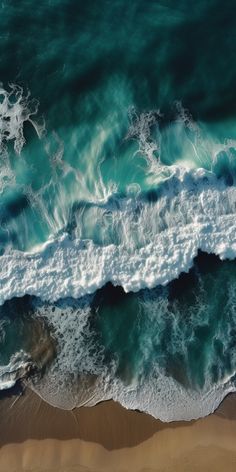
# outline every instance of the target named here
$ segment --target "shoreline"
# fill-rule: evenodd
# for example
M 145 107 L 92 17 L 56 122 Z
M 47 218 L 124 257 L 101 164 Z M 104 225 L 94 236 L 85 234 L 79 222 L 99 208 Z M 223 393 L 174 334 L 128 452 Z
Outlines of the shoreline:
M 236 395 L 229 395 L 214 414 L 202 419 L 188 422 L 164 423 L 144 413 L 125 409 L 113 401 L 102 402 L 93 407 L 84 407 L 71 411 L 60 410 L 47 404 L 34 393 L 28 390 L 18 399 L 14 396 L 0 399 L 0 472 L 46 471 L 51 472 L 98 472 L 103 471 L 120 472 L 153 471 L 164 472 L 223 471 L 232 472 L 236 470 Z

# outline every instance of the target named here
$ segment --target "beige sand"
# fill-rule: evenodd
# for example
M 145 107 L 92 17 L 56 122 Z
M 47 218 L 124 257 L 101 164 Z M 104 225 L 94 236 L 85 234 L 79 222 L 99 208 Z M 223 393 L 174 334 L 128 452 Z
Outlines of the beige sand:
M 92 408 L 85 408 L 72 412 L 66 412 L 51 407 L 29 392 L 16 402 L 13 397 L 0 401 L 0 472 L 40 471 L 55 472 L 87 472 L 91 471 L 132 472 L 170 471 L 177 472 L 236 472 L 236 401 L 234 396 L 229 397 L 215 414 L 196 422 L 164 424 L 143 413 L 127 411 L 114 402 L 107 402 Z

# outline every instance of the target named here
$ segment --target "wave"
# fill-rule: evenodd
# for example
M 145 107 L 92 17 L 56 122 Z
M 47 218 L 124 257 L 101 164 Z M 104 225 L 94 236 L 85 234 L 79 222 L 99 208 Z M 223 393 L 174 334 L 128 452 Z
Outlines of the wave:
M 31 297 L 6 302 L 1 308 L 1 315 L 9 316 L 9 311 L 14 311 L 17 323 L 23 313 L 27 321 L 29 312 L 35 323 L 40 322 L 45 334 L 43 343 L 39 342 L 38 329 L 32 336 L 33 328 L 29 331 L 34 341 L 28 354 L 21 350 L 0 368 L 0 384 L 2 389 L 11 387 L 19 378 L 24 377 L 33 364 L 36 373 L 23 381 L 46 401 L 54 406 L 64 409 L 72 409 L 83 405 L 90 406 L 111 398 L 119 402 L 126 408 L 144 411 L 163 421 L 189 420 L 205 416 L 215 410 L 226 395 L 236 391 L 236 359 L 235 342 L 236 320 L 236 267 L 234 261 L 221 262 L 217 257 L 199 253 L 194 262 L 194 267 L 189 274 L 184 274 L 177 280 L 163 287 L 126 294 L 120 287 L 114 287 L 110 284 L 92 295 L 77 299 L 64 299 L 54 303 Z M 56 355 L 52 356 L 51 345 L 56 346 Z
M 179 288 L 180 280 L 170 284 L 165 288 L 161 287 L 151 290 L 145 290 L 135 294 L 125 294 L 122 289 L 108 285 L 92 296 L 78 300 L 66 299 L 53 304 L 34 299 L 33 304 L 36 315 L 47 321 L 58 345 L 57 356 L 44 377 L 39 379 L 35 378 L 29 384 L 43 399 L 55 406 L 65 409 L 71 409 L 82 405 L 91 406 L 103 400 L 112 399 L 121 403 L 126 408 L 144 411 L 163 421 L 190 420 L 205 416 L 215 410 L 226 395 L 236 391 L 236 382 L 235 332 L 236 324 L 235 307 L 236 281 L 235 262 L 229 262 L 212 264 L 210 256 L 200 255 L 195 260 L 194 270 L 184 277 L 182 291 Z
M 134 199 L 122 198 L 104 205 L 93 205 L 84 213 L 85 227 L 88 226 L 88 233 L 78 239 L 75 235 L 64 234 L 59 238 L 48 242 L 31 253 L 27 253 L 11 250 L 0 257 L 0 304 L 13 297 L 21 297 L 25 294 L 36 295 L 45 300 L 54 301 L 61 298 L 70 297 L 78 298 L 94 292 L 108 282 L 122 286 L 126 292 L 139 290 L 143 288 L 152 288 L 158 285 L 165 285 L 181 273 L 189 270 L 198 250 L 219 255 L 221 259 L 234 258 L 236 254 L 236 225 L 235 221 L 236 203 L 236 188 L 227 186 L 211 174 L 199 170 L 184 172 L 180 180 L 179 175 L 169 179 L 157 193 L 148 194 L 148 201 L 144 201 L 142 197 Z M 101 229 L 101 238 L 97 244 L 88 236 L 94 232 L 98 236 Z
M 78 246 L 91 245 L 91 251 L 100 252 L 97 256 L 100 261 L 103 256 L 99 246 L 110 246 L 110 255 L 126 265 L 126 253 L 136 254 L 137 264 L 141 263 L 140 249 L 154 243 L 159 233 L 172 227 L 171 221 L 184 227 L 198 219 L 191 216 L 193 202 L 201 213 L 201 203 L 197 201 L 202 189 L 202 199 L 210 198 L 203 187 L 204 177 L 212 188 L 220 189 L 220 196 L 223 183 L 233 186 L 235 177 L 235 143 L 232 139 L 221 143 L 216 140 L 193 120 L 188 112 L 178 103 L 174 107 L 174 117 L 168 120 L 158 111 L 138 113 L 133 107 L 128 114 L 131 122 L 127 123 L 127 112 L 113 113 L 113 120 L 109 123 L 109 116 L 98 126 L 79 125 L 75 128 L 64 129 L 45 135 L 45 125 L 40 125 L 37 116 L 38 104 L 18 86 L 11 86 L 9 91 L 2 88 L 0 92 L 0 154 L 1 158 L 0 189 L 2 196 L 0 211 L 0 231 L 1 253 L 12 254 L 14 250 L 37 251 L 37 245 L 43 244 L 57 247 L 61 255 L 65 244 L 77 258 Z M 101 283 L 111 280 L 124 286 L 125 282 L 119 274 L 116 281 L 111 270 L 110 276 L 105 268 Z M 28 123 L 34 127 L 40 140 L 26 134 Z M 184 207 L 179 211 L 174 216 L 174 205 Z M 189 194 L 196 190 L 196 202 Z M 186 191 L 190 196 L 189 208 L 184 200 L 188 198 Z M 109 253 L 104 257 L 110 266 Z M 90 291 L 101 285 L 95 282 Z M 121 97 L 126 93 L 121 86 Z M 201 226 L 196 224 L 197 235 Z M 181 194 L 179 201 L 175 193 Z M 10 153 L 14 146 L 15 154 Z M 86 250 L 82 253 L 86 258 Z M 70 244 L 71 239 L 77 240 Z
M 12 388 L 18 380 L 20 380 L 29 376 L 34 366 L 31 357 L 22 350 L 12 355 L 10 360 L 7 365 L 0 365 L 0 390 L 4 390 Z
M 40 128 L 32 118 L 38 106 L 23 100 L 23 90 L 16 88 L 13 94 L 2 91 L 0 95 L 1 153 L 5 166 L 2 191 L 16 179 L 16 191 L 13 196 L 7 194 L 0 211 L 1 222 L 0 284 L 0 305 L 4 307 L 6 301 L 27 294 L 38 298 L 32 300 L 36 316 L 47 321 L 52 330 L 57 346 L 57 355 L 41 379 L 33 378 L 28 382 L 45 400 L 59 407 L 68 409 L 85 404 L 91 406 L 102 400 L 113 398 L 128 408 L 145 411 L 165 421 L 196 418 L 207 414 L 214 410 L 227 393 L 235 390 L 236 362 L 218 372 L 217 362 L 220 358 L 221 346 L 212 344 L 214 362 L 210 366 L 206 363 L 202 383 L 195 385 L 187 367 L 185 380 L 177 378 L 175 370 L 180 371 L 175 365 L 176 350 L 182 354 L 186 363 L 192 347 L 188 345 L 188 340 L 194 341 L 194 352 L 201 341 L 196 333 L 204 331 L 206 327 L 201 317 L 206 305 L 204 297 L 194 308 L 185 322 L 190 334 L 181 323 L 182 311 L 174 306 L 171 312 L 164 288 L 182 273 L 189 271 L 199 250 L 218 255 L 222 260 L 236 257 L 236 196 L 234 154 L 235 142 L 229 141 L 222 146 L 202 138 L 201 132 L 188 113 L 177 103 L 177 118 L 166 126 L 161 123 L 162 117 L 159 112 L 149 112 L 138 115 L 133 109 L 130 113 L 130 127 L 124 143 L 134 139 L 138 145 L 125 164 L 129 169 L 141 155 L 145 160 L 142 179 L 134 179 L 123 186 L 119 182 L 125 172 L 115 182 L 109 156 L 101 161 L 101 156 L 111 136 L 112 130 L 100 130 L 91 146 L 93 153 L 93 162 L 81 159 L 77 167 L 64 159 L 65 148 L 59 139 L 55 150 L 50 139 L 42 144 L 48 160 L 37 160 L 34 183 L 29 189 L 25 184 L 19 185 L 10 165 L 7 143 L 12 142 L 16 153 L 21 153 L 25 141 L 23 131 L 24 123 L 29 122 L 41 137 Z M 126 293 L 137 292 L 137 313 L 142 313 L 142 322 L 150 325 L 138 332 L 135 341 L 140 337 L 141 361 L 133 368 L 128 359 L 107 351 L 103 342 L 98 342 L 98 330 L 92 325 L 91 318 L 96 325 L 98 290 L 109 282 L 123 288 Z M 8 388 L 27 371 L 29 359 L 12 357 L 0 368 L 0 382 L 3 388 Z M 233 313 L 235 301 L 234 287 L 229 295 L 230 306 L 229 313 Z M 172 341 L 169 346 L 161 335 L 172 328 Z M 123 306 L 118 315 L 112 317 L 112 326 L 123 312 Z M 19 175 L 28 168 L 21 154 L 23 165 Z M 153 359 L 152 345 L 156 347 L 158 357 Z M 27 248 L 32 247 L 31 251 L 19 250 L 15 247 Z M 105 179 L 103 166 L 109 168 Z M 130 319 L 130 312 L 125 311 L 126 319 Z M 142 326 L 140 319 L 135 320 L 138 326 Z M 17 246 L 17 238 L 24 241 Z M 209 317 L 207 327 L 213 325 Z M 31 237 L 33 244 L 27 244 Z

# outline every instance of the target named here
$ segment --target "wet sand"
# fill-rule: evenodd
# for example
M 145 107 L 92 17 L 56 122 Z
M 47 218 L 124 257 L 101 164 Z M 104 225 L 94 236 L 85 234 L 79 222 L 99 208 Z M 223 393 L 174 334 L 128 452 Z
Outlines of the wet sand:
M 83 408 L 70 412 L 52 408 L 29 390 L 17 400 L 15 396 L 0 399 L 0 472 L 37 472 L 41 471 L 50 472 L 98 472 L 102 471 L 121 472 L 151 471 L 172 472 L 218 471 L 235 472 L 236 468 L 236 396 L 228 396 L 216 413 L 198 421 L 173 423 L 162 423 L 148 415 L 134 411 L 129 411 L 112 401 L 102 403 L 92 408 Z

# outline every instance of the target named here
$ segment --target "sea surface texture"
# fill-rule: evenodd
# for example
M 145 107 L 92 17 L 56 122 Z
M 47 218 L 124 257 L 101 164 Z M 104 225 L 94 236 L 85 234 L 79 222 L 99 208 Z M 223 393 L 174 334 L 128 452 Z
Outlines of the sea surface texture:
M 164 421 L 198 418 L 211 413 L 229 392 L 236 391 L 236 55 L 236 1 L 202 0 L 85 0 L 2 0 L 0 8 L 0 390 L 9 389 L 21 378 L 44 399 L 53 405 L 68 409 L 113 398 L 127 408 L 145 411 Z

